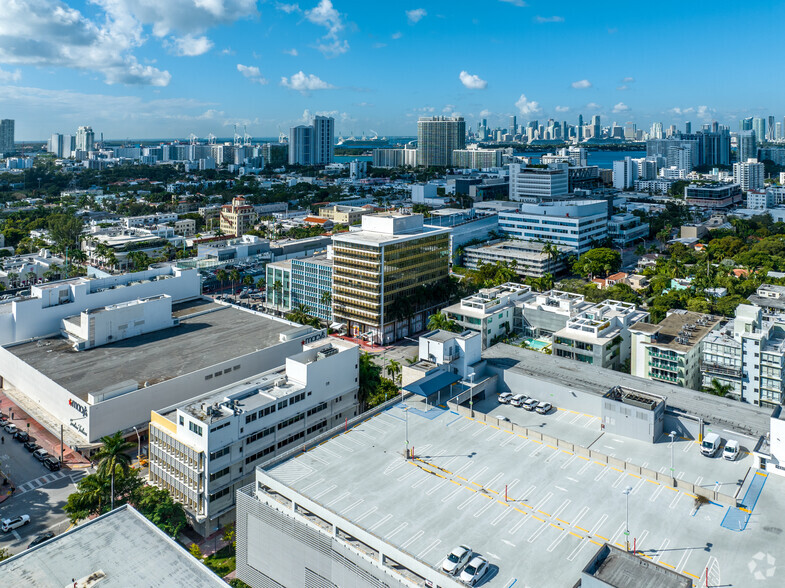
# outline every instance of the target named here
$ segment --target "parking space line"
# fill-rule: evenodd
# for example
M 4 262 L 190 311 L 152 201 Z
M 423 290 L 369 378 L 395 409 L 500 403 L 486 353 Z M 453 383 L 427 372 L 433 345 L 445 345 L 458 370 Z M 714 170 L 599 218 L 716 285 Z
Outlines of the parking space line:
M 625 528 L 626 523 L 622 522 L 616 532 L 610 537 L 610 541 L 615 542 L 623 532 Z
M 354 521 L 358 523 L 366 518 L 370 515 L 377 511 L 379 509 L 375 506 L 373 506 L 367 511 L 363 514 L 358 517 L 358 518 Z
M 632 494 L 636 494 L 640 489 L 646 480 L 647 479 L 641 478 L 640 478 L 637 483 L 633 486 L 633 490 L 631 492 Z
M 612 485 L 613 488 L 617 488 L 624 479 L 625 477 L 625 472 L 618 470 L 620 473 L 616 480 Z
M 350 495 L 350 493 L 348 492 L 342 492 L 338 497 L 334 499 L 330 502 L 325 505 L 329 507 L 331 506 L 342 500 Z
M 424 535 L 424 531 L 420 530 L 418 532 L 405 542 L 401 544 L 401 548 L 406 548 L 423 535 Z
M 526 439 L 513 451 L 516 452 L 516 453 L 522 450 L 528 444 L 530 440 L 528 439 Z
M 524 516 L 509 529 L 508 534 L 512 535 L 516 533 L 525 523 L 529 518 Z M 517 511 L 525 515 L 527 514 L 522 511 Z M 517 510 L 519 509 L 514 509 Z
M 505 508 L 491 523 L 492 526 L 497 526 L 508 514 L 517 509 L 509 508 Z M 499 503 L 509 507 L 509 505 L 505 503 Z
M 692 442 L 687 442 L 682 450 L 682 451 L 686 453 L 692 449 Z
M 654 563 L 659 563 L 661 557 L 663 552 L 667 547 L 669 545 L 670 541 L 669 539 L 664 539 L 663 542 L 653 558 Z
M 670 509 L 675 509 L 678 502 L 682 496 L 682 492 L 677 492 L 674 497 L 669 506 Z
M 571 455 L 571 457 L 567 459 L 563 465 L 562 464 L 561 469 L 565 469 L 576 459 L 577 455 L 573 454 L 569 454 Z
M 676 569 L 680 573 L 686 565 L 689 558 L 693 550 L 691 549 L 687 549 L 677 564 Z
M 337 486 L 333 484 L 326 489 L 317 494 L 316 493 L 313 497 L 315 500 L 319 500 L 320 498 L 330 492 L 337 487 Z
M 546 522 L 542 520 L 542 524 L 533 532 L 527 540 L 527 542 L 532 543 L 538 539 L 540 535 L 544 532 L 548 525 L 544 524 Z M 536 516 L 532 518 L 537 518 Z M 541 519 L 536 519 L 539 520 Z
M 552 552 L 567 536 L 567 533 L 560 533 L 560 534 L 550 545 L 547 549 L 548 552 Z
M 445 503 L 449 502 L 462 488 L 462 486 L 458 483 L 452 480 L 449 480 L 458 486 L 457 487 L 457 488 L 442 499 L 442 502 Z
M 574 561 L 578 555 L 588 544 L 590 540 L 584 539 L 577 545 L 571 554 L 567 557 L 568 561 Z
M 592 530 L 588 533 L 591 535 L 597 535 L 597 532 L 605 521 L 609 518 L 606 514 L 603 514 L 598 521 L 592 528 Z
M 437 539 L 433 541 L 433 542 L 417 555 L 417 559 L 422 559 L 429 553 L 438 546 L 441 542 L 439 539 Z
M 475 519 L 481 515 L 492 506 L 493 506 L 495 501 L 491 499 L 486 505 L 477 510 L 474 515 Z M 485 498 L 491 498 L 489 497 L 485 496 L 487 497 Z
M 408 522 L 403 522 L 384 538 L 387 542 L 388 541 L 395 535 L 404 529 L 408 526 Z
M 369 531 L 373 531 L 378 528 L 394 516 L 392 514 L 388 514 L 385 516 L 376 523 L 373 526 L 369 527 Z
M 666 486 L 660 485 L 659 486 L 652 494 L 649 499 L 650 502 L 655 502 L 665 487 Z
M 548 492 L 544 498 L 534 506 L 533 505 L 533 510 L 535 510 L 539 512 L 541 512 L 547 516 L 551 516 L 550 515 L 540 510 L 547 502 L 551 497 L 552 499 L 553 494 L 552 492 Z
M 573 521 L 572 525 L 573 527 L 581 529 L 577 525 L 585 514 L 589 512 L 589 507 L 584 506 L 581 510 L 577 516 Z
M 477 495 L 476 491 L 470 488 L 466 487 L 464 487 L 474 493 L 465 500 L 457 507 L 459 510 L 463 510 L 469 503 L 477 497 Z
M 593 480 L 598 481 L 602 478 L 608 473 L 609 469 L 606 467 L 604 467 Z M 593 462 L 596 463 L 600 463 L 598 462 Z M 601 464 L 599 465 L 603 465 L 605 464 Z
M 344 510 L 341 514 L 344 515 L 350 511 L 364 502 L 364 499 L 359 499 L 353 503 Z

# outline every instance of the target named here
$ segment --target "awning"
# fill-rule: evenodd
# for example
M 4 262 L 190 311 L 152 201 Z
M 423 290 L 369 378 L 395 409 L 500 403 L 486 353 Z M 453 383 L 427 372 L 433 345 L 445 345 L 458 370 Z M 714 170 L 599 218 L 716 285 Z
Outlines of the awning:
M 440 371 L 424 377 L 403 387 L 404 390 L 421 396 L 428 397 L 440 391 L 461 380 L 461 375 Z

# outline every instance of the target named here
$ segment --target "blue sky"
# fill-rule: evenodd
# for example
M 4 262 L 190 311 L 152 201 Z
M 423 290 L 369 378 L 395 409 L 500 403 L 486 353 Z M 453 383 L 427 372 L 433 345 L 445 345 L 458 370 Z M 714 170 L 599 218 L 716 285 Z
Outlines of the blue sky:
M 413 135 L 418 115 L 461 113 L 474 129 L 482 115 L 493 125 L 506 126 L 509 115 L 516 114 L 519 121 L 553 118 L 575 122 L 578 115 L 601 114 L 604 123 L 633 121 L 646 128 L 655 120 L 681 127 L 686 119 L 698 124 L 715 119 L 736 129 L 738 117 L 785 114 L 779 103 L 785 89 L 777 45 L 785 20 L 785 4 L 776 2 L 668 1 L 653 3 L 522 0 L 363 2 L 344 0 L 271 1 L 247 0 L 0 0 L 0 118 L 16 118 L 17 139 L 43 139 L 53 132 L 71 132 L 84 123 L 111 139 L 188 136 L 230 135 L 236 122 L 255 136 L 273 136 L 317 113 L 331 113 L 341 134 Z

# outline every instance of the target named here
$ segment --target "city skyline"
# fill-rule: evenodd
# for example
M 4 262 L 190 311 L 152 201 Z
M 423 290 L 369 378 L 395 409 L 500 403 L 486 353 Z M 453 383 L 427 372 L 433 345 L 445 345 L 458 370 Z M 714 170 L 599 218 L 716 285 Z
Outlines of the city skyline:
M 715 50 L 731 30 L 748 29 L 765 38 L 785 16 L 785 7 L 754 3 L 720 9 L 664 2 L 654 14 L 645 7 L 606 1 L 600 10 L 571 1 L 550 6 L 541 1 L 495 0 L 478 7 L 458 1 L 447 10 L 430 2 L 408 5 L 382 5 L 369 12 L 351 0 L 311 0 L 300 4 L 251 0 L 205 2 L 173 1 L 162 7 L 151 1 L 13 0 L 0 27 L 0 117 L 17 120 L 17 140 L 44 140 L 53 132 L 69 133 L 86 124 L 109 139 L 232 135 L 234 123 L 245 127 L 252 136 L 274 136 L 323 113 L 334 117 L 336 134 L 414 136 L 418 116 L 460 114 L 474 130 L 482 117 L 492 126 L 506 127 L 513 114 L 519 121 L 556 119 L 576 123 L 578 116 L 602 115 L 603 125 L 633 121 L 644 129 L 656 120 L 682 128 L 687 120 L 698 126 L 714 119 L 736 131 L 740 117 L 773 115 L 782 118 L 773 99 L 781 91 L 777 79 L 766 79 L 767 92 L 761 92 L 758 71 L 773 67 L 774 56 L 743 49 L 725 54 L 718 65 Z

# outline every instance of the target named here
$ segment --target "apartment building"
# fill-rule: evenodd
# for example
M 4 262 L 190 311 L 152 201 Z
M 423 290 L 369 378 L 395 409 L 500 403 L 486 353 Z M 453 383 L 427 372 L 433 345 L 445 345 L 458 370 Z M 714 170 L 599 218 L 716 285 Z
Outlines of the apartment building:
M 367 209 L 362 207 L 339 205 L 334 205 L 329 207 L 320 207 L 318 216 L 329 220 L 336 224 L 351 225 L 359 224 L 365 214 L 373 213 L 372 209 Z
M 504 149 L 478 149 L 468 149 L 454 150 L 452 156 L 453 166 L 459 168 L 480 169 L 484 169 L 496 167 L 501 167 L 503 163 Z
M 637 308 L 635 304 L 611 300 L 606 300 L 587 309 L 568 319 L 565 327 L 553 333 L 552 354 L 606 368 L 618 369 L 630 358 L 631 346 L 630 326 L 640 322 L 649 322 L 649 313 Z
M 582 295 L 556 290 L 550 290 L 545 292 L 537 293 L 532 297 L 523 300 L 517 305 L 519 310 L 515 316 L 515 330 L 527 337 L 547 337 L 564 328 L 569 320 L 592 306 Z
M 643 223 L 639 217 L 631 213 L 612 214 L 608 220 L 608 235 L 611 239 L 614 247 L 619 248 L 625 248 L 631 246 L 637 241 L 648 238 L 649 232 L 649 223 Z
M 464 329 L 480 333 L 481 348 L 485 349 L 497 338 L 508 334 L 514 331 L 514 319 L 516 303 L 533 297 L 530 286 L 509 282 L 492 288 L 482 289 L 473 295 L 462 299 L 459 303 L 446 307 L 442 312 Z
M 257 214 L 251 204 L 248 204 L 245 198 L 239 196 L 232 199 L 231 204 L 226 204 L 221 207 L 220 218 L 220 229 L 224 234 L 239 237 L 241 236 L 253 227 L 257 219 Z
M 727 208 L 739 204 L 743 201 L 742 189 L 740 185 L 735 183 L 730 184 L 724 183 L 711 183 L 707 184 L 691 184 L 685 187 L 685 199 L 687 204 L 704 208 Z
M 476 269 L 483 264 L 493 264 L 499 262 L 506 262 L 521 277 L 541 277 L 547 274 L 555 276 L 560 274 L 567 270 L 567 261 L 569 257 L 575 250 L 571 247 L 556 245 L 557 253 L 544 251 L 546 243 L 532 241 L 514 241 L 494 240 L 485 245 L 470 246 L 464 249 L 463 262 L 468 269 Z
M 631 374 L 651 380 L 665 382 L 692 389 L 699 390 L 702 384 L 701 363 L 701 345 L 704 338 L 722 324 L 720 317 L 680 309 L 670 310 L 666 317 L 658 324 L 638 323 L 630 327 L 631 339 Z
M 569 177 L 567 164 L 553 164 L 547 167 L 529 167 L 519 164 L 510 164 L 509 200 L 518 201 L 536 203 L 541 201 L 566 198 L 569 193 Z
M 749 305 L 738 305 L 735 318 L 707 335 L 702 342 L 701 357 L 702 386 L 710 389 L 714 380 L 729 387 L 729 396 L 752 404 L 773 407 L 783 403 L 785 388 L 783 373 L 785 366 L 785 320 L 781 317 L 766 315 L 762 308 Z
M 423 330 L 429 314 L 444 301 L 423 299 L 422 289 L 444 284 L 448 277 L 448 266 L 450 259 L 449 228 L 423 226 L 423 215 L 406 215 L 398 213 L 384 213 L 363 216 L 361 230 L 333 235 L 333 291 L 332 298 L 334 321 L 344 323 L 352 336 L 360 336 L 379 344 L 391 342 L 415 332 Z
M 342 423 L 358 414 L 358 346 L 335 338 L 328 343 L 323 340 L 304 344 L 301 351 L 286 358 L 285 365 L 256 375 L 193 399 L 172 409 L 151 412 L 149 453 L 150 457 L 149 483 L 170 491 L 175 499 L 183 504 L 195 531 L 207 536 L 218 527 L 234 521 L 235 491 L 251 482 L 255 467 L 280 454 L 306 443 L 309 439 Z
M 774 285 L 770 284 L 764 284 L 759 286 L 755 294 L 748 297 L 749 301 L 754 305 L 763 308 L 766 312 L 779 314 L 785 312 L 785 286 Z

